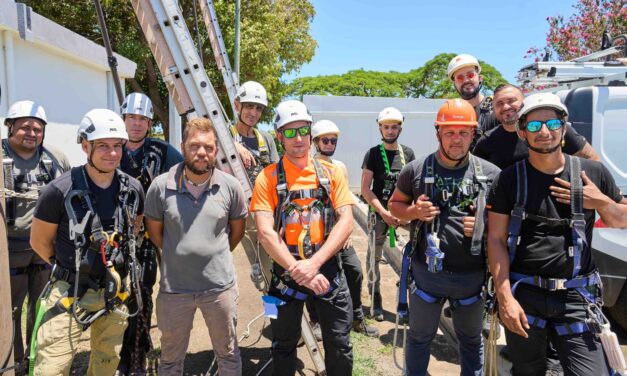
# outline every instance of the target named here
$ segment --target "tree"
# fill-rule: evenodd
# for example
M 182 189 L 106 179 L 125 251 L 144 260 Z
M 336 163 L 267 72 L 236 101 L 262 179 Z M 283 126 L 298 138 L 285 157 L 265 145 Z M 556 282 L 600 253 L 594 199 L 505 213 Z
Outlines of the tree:
M 409 97 L 442 98 L 450 98 L 459 96 L 452 83 L 447 76 L 447 69 L 449 61 L 456 55 L 443 53 L 436 56 L 421 67 L 405 73 L 397 72 L 383 72 L 359 70 L 353 70 L 341 75 L 334 75 L 297 78 L 290 83 L 288 94 L 292 96 L 301 97 L 307 94 L 349 96 L 365 96 L 394 97 L 405 98 Z M 480 60 L 483 78 L 483 92 L 490 93 L 498 84 L 506 82 L 500 73 L 492 66 Z
M 317 44 L 309 34 L 309 26 L 316 12 L 309 0 L 248 0 L 242 2 L 241 21 L 240 82 L 255 80 L 263 84 L 269 92 L 269 107 L 273 107 L 284 96 L 288 85 L 280 79 L 283 75 L 293 72 L 312 59 Z M 146 93 L 153 102 L 157 119 L 162 123 L 164 133 L 168 135 L 168 108 L 167 91 L 130 3 L 126 1 L 109 1 L 103 4 L 113 50 L 136 62 L 137 68 L 135 77 L 129 81 L 127 89 Z M 36 12 L 70 29 L 99 44 L 103 44 L 92 0 L 78 0 L 69 2 L 64 0 L 23 0 Z M 207 72 L 223 104 L 229 103 L 221 75 L 217 69 L 202 18 L 199 13 L 198 18 L 202 46 L 200 48 Z M 235 3 L 228 0 L 213 1 L 216 10 L 227 51 L 233 57 Z M 193 5 L 191 0 L 181 0 L 179 3 L 190 30 L 195 40 Z M 266 114 L 266 120 L 270 118 L 269 110 Z
M 527 51 L 526 58 L 533 58 L 537 61 L 545 57 L 548 52 L 552 58 L 561 61 L 570 60 L 600 50 L 603 32 L 606 30 L 614 37 L 627 32 L 627 2 L 623 0 L 579 0 L 573 7 L 575 12 L 567 18 L 561 15 L 547 17 L 549 28 L 547 35 L 545 48 L 532 47 Z

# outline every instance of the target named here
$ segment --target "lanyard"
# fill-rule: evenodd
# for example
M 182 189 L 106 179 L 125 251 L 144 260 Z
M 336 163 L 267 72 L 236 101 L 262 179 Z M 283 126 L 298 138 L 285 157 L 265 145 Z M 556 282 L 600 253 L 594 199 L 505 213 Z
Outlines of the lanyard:
M 384 165 L 386 173 L 389 174 L 391 171 L 390 165 L 385 148 L 383 144 L 384 143 L 380 144 L 380 150 Z M 401 164 L 401 168 L 405 166 L 405 157 L 401 145 L 399 145 L 398 148 Z

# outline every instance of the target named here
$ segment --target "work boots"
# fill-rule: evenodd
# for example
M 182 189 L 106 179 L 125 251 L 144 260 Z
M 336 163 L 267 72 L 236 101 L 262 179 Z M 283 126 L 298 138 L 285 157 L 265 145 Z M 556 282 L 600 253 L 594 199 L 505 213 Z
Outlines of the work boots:
M 382 299 L 381 295 L 378 291 L 374 293 L 373 306 L 373 318 L 377 321 L 382 322 L 384 318 L 383 319 Z
M 359 319 L 361 320 L 354 320 L 353 323 L 353 329 L 355 332 L 363 334 L 369 337 L 373 337 L 375 338 L 379 337 L 379 333 L 378 329 L 373 326 L 367 324 L 365 320 L 363 319 Z

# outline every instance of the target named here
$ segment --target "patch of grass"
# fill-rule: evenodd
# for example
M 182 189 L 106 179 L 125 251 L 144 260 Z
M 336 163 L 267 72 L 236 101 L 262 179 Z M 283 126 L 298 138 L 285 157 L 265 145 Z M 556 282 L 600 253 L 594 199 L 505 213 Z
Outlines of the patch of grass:
M 375 361 L 376 360 L 366 354 L 368 353 L 367 349 L 372 346 L 372 339 L 360 333 L 351 332 L 351 341 L 353 345 L 353 376 L 367 376 L 380 375 L 381 373 L 377 371 Z
M 385 345 L 377 350 L 380 354 L 385 355 L 391 355 L 393 351 L 393 347 L 392 344 L 385 344 Z M 401 350 L 402 352 L 402 349 Z

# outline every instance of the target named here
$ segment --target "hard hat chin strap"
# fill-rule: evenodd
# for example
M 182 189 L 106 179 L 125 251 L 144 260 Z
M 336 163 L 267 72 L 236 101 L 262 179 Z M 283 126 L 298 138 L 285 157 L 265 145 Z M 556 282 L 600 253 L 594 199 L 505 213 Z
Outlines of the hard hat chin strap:
M 439 149 L 442 154 L 449 160 L 456 162 L 456 167 L 460 165 L 463 161 L 465 161 L 469 154 L 469 149 L 462 157 L 458 158 L 454 158 L 449 155 L 445 150 L 442 144 L 441 139 L 439 132 L 439 128 L 436 128 L 436 133 L 439 145 Z

